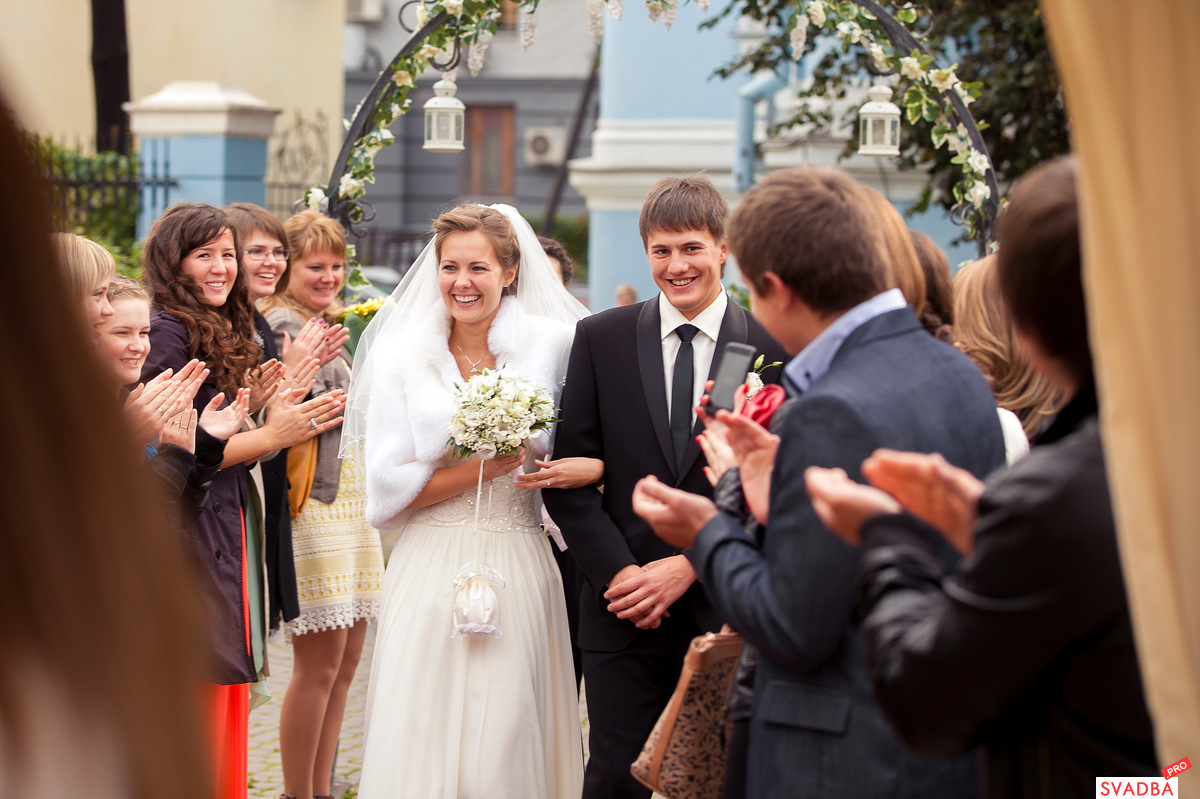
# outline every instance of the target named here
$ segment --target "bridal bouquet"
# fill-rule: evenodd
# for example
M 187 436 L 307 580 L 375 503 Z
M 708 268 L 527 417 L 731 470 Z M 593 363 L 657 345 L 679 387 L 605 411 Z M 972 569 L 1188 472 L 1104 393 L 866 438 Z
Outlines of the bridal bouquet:
M 553 399 L 545 389 L 519 373 L 503 368 L 495 371 L 485 369 L 475 374 L 463 385 L 455 385 L 454 408 L 449 425 L 450 442 L 457 458 L 480 453 L 487 455 L 513 455 L 530 435 L 555 423 Z M 497 570 L 488 565 L 482 551 L 477 562 L 468 562 L 461 567 L 453 582 L 452 637 L 475 635 L 501 636 L 497 590 L 504 588 L 504 580 Z M 483 461 L 481 459 L 475 509 L 478 533 L 478 516 L 482 498 Z
M 449 424 L 450 442 L 457 457 L 466 457 L 477 452 L 489 455 L 513 455 L 528 437 L 555 422 L 553 400 L 544 388 L 519 373 L 503 368 L 495 371 L 484 369 L 460 386 L 456 384 L 454 395 L 455 408 Z

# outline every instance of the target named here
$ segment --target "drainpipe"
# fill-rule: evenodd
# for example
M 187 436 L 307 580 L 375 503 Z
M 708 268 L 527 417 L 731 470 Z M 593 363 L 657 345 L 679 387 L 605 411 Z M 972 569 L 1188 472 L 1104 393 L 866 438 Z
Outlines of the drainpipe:
M 738 97 L 735 115 L 735 146 L 736 150 L 733 168 L 733 173 L 736 190 L 741 193 L 747 191 L 754 185 L 754 174 L 757 154 L 754 139 L 755 107 L 759 101 L 772 99 L 775 94 L 786 86 L 786 82 L 774 71 L 761 73 L 738 90 Z

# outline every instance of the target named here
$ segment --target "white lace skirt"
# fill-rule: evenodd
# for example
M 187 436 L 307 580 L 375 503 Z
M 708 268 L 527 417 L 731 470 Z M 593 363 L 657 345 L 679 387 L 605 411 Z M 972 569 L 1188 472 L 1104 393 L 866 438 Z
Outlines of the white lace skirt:
M 388 561 L 368 693 L 363 767 L 358 790 L 361 799 L 554 799 L 580 796 L 583 771 L 579 709 L 560 576 L 532 508 L 533 493 L 513 488 L 510 478 L 493 481 L 492 491 L 485 487 L 481 532 L 474 531 L 474 490 L 415 513 L 401 533 Z M 464 563 L 481 559 L 501 574 L 506 585 L 497 591 L 502 636 L 471 635 L 454 638 L 451 604 L 454 577 Z
M 379 612 L 383 578 L 383 565 L 379 533 L 365 521 L 365 493 L 361 471 L 352 458 L 342 460 L 338 495 L 331 505 L 310 498 L 299 516 L 292 521 L 293 548 L 300 609 L 299 617 L 284 626 L 285 639 L 293 635 L 351 626 L 360 619 L 373 620 Z

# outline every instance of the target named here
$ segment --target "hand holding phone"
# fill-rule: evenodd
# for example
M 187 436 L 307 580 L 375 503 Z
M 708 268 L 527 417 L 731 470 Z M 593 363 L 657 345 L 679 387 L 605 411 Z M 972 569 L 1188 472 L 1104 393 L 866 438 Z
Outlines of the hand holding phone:
M 734 399 L 737 388 L 745 382 L 746 376 L 753 362 L 756 352 L 755 347 L 739 342 L 728 342 L 721 356 L 714 383 L 709 395 L 708 413 L 713 414 L 720 409 L 732 411 L 734 406 Z

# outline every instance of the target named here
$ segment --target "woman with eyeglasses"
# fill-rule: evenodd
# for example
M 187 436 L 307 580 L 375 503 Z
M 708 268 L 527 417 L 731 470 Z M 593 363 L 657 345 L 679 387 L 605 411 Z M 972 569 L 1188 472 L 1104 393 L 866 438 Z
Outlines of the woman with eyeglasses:
M 296 618 L 299 614 L 292 546 L 292 536 L 287 486 L 287 448 L 271 458 L 260 460 L 263 536 L 268 594 L 268 626 L 272 630 Z M 286 286 L 289 254 L 283 224 L 265 208 L 249 203 L 233 203 L 225 211 L 237 234 L 242 250 L 241 267 L 252 307 L 259 301 L 274 294 L 277 288 Z M 255 343 L 263 350 L 260 360 L 263 370 L 272 362 L 283 362 L 285 375 L 291 380 L 307 386 L 318 368 L 336 356 L 341 337 L 340 327 L 331 329 L 316 318 L 309 320 L 295 342 L 287 341 L 282 354 L 276 344 L 274 333 L 264 316 L 256 308 L 253 312 Z M 251 488 L 257 488 L 255 470 L 250 470 Z
M 317 437 L 315 458 L 305 461 L 303 452 L 295 449 L 288 458 L 293 485 L 292 537 L 300 616 L 284 626 L 294 653 L 293 673 L 280 713 L 280 747 L 286 796 L 307 799 L 329 795 L 332 769 L 348 691 L 358 665 L 368 623 L 378 615 L 382 589 L 383 561 L 379 535 L 365 520 L 365 491 L 359 461 L 339 457 L 341 431 L 335 430 Z M 317 319 L 332 328 L 343 308 L 339 296 L 345 281 L 347 245 L 344 229 L 337 221 L 310 210 L 292 216 L 284 225 L 292 266 L 273 294 L 258 303 L 281 346 L 286 336 L 302 337 L 306 320 Z M 319 369 L 314 390 L 316 394 L 349 388 L 351 356 L 339 347 L 339 354 Z M 306 497 L 296 494 L 297 477 L 311 486 Z

